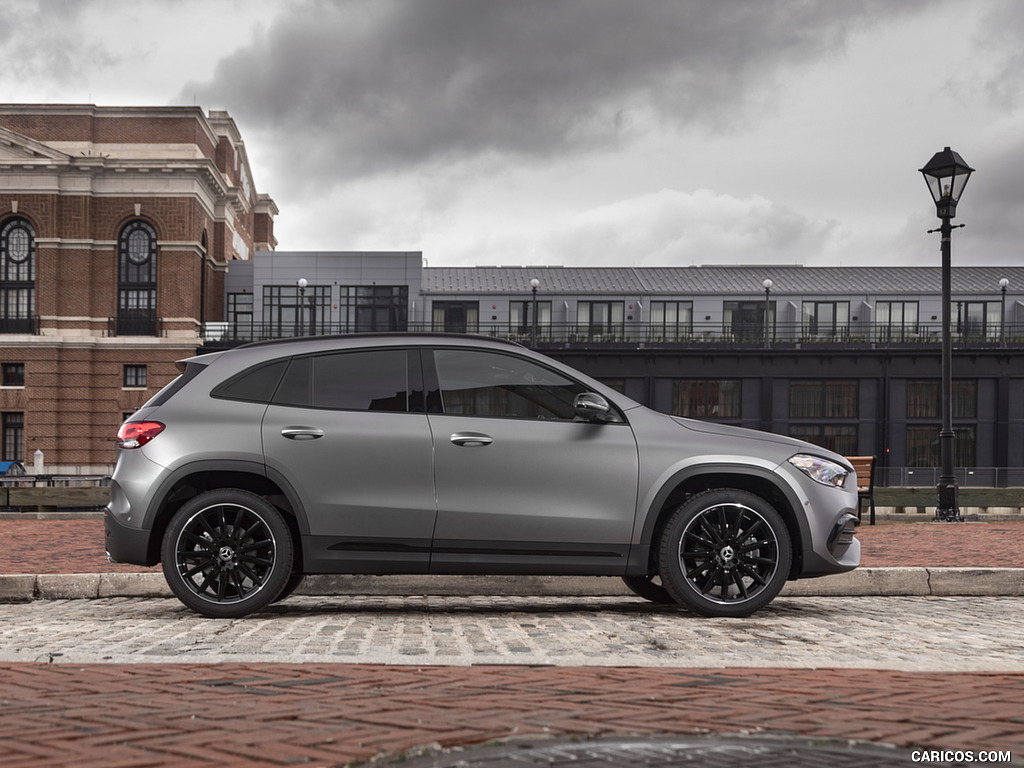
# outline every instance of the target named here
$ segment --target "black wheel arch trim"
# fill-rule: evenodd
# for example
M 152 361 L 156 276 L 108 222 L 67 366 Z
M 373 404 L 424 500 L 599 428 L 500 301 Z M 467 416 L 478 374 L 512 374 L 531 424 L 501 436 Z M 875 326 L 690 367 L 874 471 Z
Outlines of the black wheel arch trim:
M 654 546 L 654 532 L 662 517 L 661 513 L 669 498 L 681 485 L 703 476 L 739 475 L 768 483 L 786 499 L 789 510 L 777 510 L 784 520 L 793 518 L 800 536 L 800 540 L 791 542 L 795 573 L 799 573 L 805 542 L 810 541 L 810 530 L 804 517 L 794 511 L 802 509 L 803 505 L 793 489 L 779 478 L 774 471 L 748 464 L 715 463 L 695 465 L 679 470 L 664 483 L 647 510 L 639 542 L 630 551 L 628 574 L 638 574 L 647 573 Z M 727 484 L 711 486 L 728 488 Z
M 281 475 L 259 462 L 242 460 L 224 459 L 214 459 L 192 462 L 176 467 L 162 480 L 156 493 L 152 495 L 149 506 L 146 510 L 143 527 L 149 530 L 153 529 L 170 491 L 187 476 L 217 472 L 253 475 L 264 478 L 278 486 L 286 498 L 297 522 L 300 532 L 304 535 L 308 533 L 308 524 L 304 507 L 292 484 Z

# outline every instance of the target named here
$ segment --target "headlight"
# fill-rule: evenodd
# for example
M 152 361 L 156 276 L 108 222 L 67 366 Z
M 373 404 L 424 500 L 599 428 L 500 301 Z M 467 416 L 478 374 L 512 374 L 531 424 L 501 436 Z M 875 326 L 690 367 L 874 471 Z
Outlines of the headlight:
M 799 454 L 788 459 L 790 463 L 812 479 L 824 485 L 835 487 L 844 487 L 849 473 L 847 469 L 837 463 L 818 457 L 806 454 Z

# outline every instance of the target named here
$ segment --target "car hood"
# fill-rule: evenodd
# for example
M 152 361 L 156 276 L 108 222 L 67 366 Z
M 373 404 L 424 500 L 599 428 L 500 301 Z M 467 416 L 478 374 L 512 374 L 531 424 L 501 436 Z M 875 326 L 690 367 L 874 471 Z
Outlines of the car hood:
M 781 449 L 789 450 L 793 454 L 805 452 L 819 456 L 848 463 L 844 458 L 824 448 L 790 437 L 773 433 L 721 424 L 677 417 L 670 417 L 679 425 L 691 431 L 725 437 L 732 437 L 744 440 L 757 440 L 777 446 Z

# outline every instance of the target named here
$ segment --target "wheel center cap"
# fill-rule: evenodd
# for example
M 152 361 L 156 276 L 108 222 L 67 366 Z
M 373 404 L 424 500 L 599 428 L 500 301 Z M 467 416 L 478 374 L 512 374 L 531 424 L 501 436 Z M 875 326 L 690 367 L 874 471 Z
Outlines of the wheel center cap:
M 719 556 L 723 564 L 730 564 L 734 561 L 736 556 L 735 551 L 732 546 L 727 545 L 720 550 Z
M 218 552 L 218 558 L 224 563 L 232 561 L 234 557 L 234 551 L 232 547 L 228 546 L 222 546 Z

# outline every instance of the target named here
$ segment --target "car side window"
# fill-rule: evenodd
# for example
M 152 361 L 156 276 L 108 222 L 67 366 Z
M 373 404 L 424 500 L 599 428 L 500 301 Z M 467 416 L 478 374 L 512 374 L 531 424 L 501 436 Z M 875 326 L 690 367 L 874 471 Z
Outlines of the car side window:
M 384 349 L 353 352 L 344 352 L 297 358 L 293 359 L 274 398 L 274 404 L 335 410 L 406 412 L 409 404 L 409 387 L 408 354 L 405 349 Z
M 434 354 L 444 413 L 449 414 L 505 418 L 574 420 L 575 416 L 575 397 L 587 390 L 582 385 L 531 361 L 500 353 L 459 349 L 437 349 Z
M 216 387 L 211 393 L 212 397 L 258 403 L 269 403 L 288 363 L 288 359 L 284 358 L 255 366 L 244 371 Z

